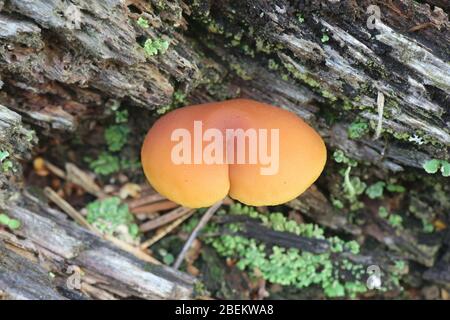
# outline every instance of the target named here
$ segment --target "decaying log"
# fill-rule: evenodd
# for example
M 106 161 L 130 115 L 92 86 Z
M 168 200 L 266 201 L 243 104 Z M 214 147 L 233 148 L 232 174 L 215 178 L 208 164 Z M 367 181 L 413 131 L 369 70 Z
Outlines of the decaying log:
M 22 167 L 18 160 L 29 158 L 31 148 L 35 139 L 33 132 L 27 129 L 23 126 L 22 119 L 20 115 L 4 106 L 0 104 L 0 151 L 2 158 L 0 164 L 0 208 L 4 206 L 6 202 L 12 200 L 17 196 L 22 178 Z
M 60 1 L 56 0 L 0 0 L 0 103 L 9 108 L 0 107 L 0 141 L 9 154 L 17 171 L 0 172 L 0 209 L 20 190 L 21 172 L 18 160 L 28 156 L 34 139 L 21 123 L 21 119 L 36 126 L 42 136 L 58 132 L 62 134 L 79 130 L 84 120 L 101 118 L 109 104 L 121 103 L 144 110 L 155 110 L 173 104 L 176 92 L 187 97 L 181 104 L 200 103 L 239 96 L 256 99 L 294 111 L 319 131 L 326 141 L 330 154 L 337 149 L 366 166 L 359 175 L 365 175 L 368 181 L 395 173 L 397 178 L 421 175 L 424 162 L 431 159 L 449 160 L 450 132 L 450 50 L 449 4 L 446 0 L 340 1 L 277 1 L 141 0 Z M 386 257 L 393 252 L 427 267 L 423 278 L 448 286 L 448 256 L 440 253 L 445 247 L 441 231 L 434 240 L 424 239 L 412 229 L 395 230 L 368 208 L 362 210 L 363 226 L 350 222 L 347 213 L 332 206 L 329 196 L 332 186 L 325 181 L 289 204 L 310 219 L 331 230 L 346 233 L 354 237 L 370 237 L 386 248 Z M 145 296 L 125 284 L 118 290 L 91 281 L 85 286 L 100 296 Z M 146 54 L 143 46 L 146 39 L 162 39 L 170 44 L 166 52 L 153 55 Z M 357 139 L 349 138 L 349 125 L 355 121 L 369 123 L 370 132 Z M 44 280 L 35 286 L 41 294 L 49 297 L 77 295 L 79 292 L 46 290 Z M 436 202 L 430 205 L 430 216 L 448 217 L 449 204 Z M 368 8 L 373 4 L 380 8 L 380 20 L 370 28 Z M 78 261 L 98 276 L 93 257 L 88 252 Z M 76 229 L 81 238 L 71 232 L 68 242 L 93 239 L 83 230 Z M 23 256 L 2 246 L 2 250 L 10 261 L 22 261 Z M 27 217 L 36 211 L 25 207 L 16 212 Z M 36 274 L 44 275 L 47 269 L 33 262 Z M 386 99 L 381 110 L 377 105 L 377 97 L 381 92 Z M 148 19 L 149 29 L 137 24 L 139 16 Z M 59 273 L 70 263 L 60 255 Z M 99 254 L 109 255 L 111 249 L 95 248 Z M 329 177 L 336 168 L 329 164 Z M 376 128 L 381 128 L 381 136 L 377 138 Z M 25 290 L 21 294 L 27 298 L 30 294 Z M 436 174 L 435 180 L 444 183 Z
M 29 1 L 9 0 L 4 3 L 0 19 L 0 41 L 3 45 L 0 57 L 0 73 L 4 85 L 0 100 L 32 121 L 48 128 L 75 130 L 80 120 L 89 115 L 101 113 L 109 100 L 122 100 L 133 105 L 152 109 L 171 103 L 173 92 L 190 93 L 192 101 L 203 102 L 222 96 L 232 96 L 236 93 L 294 110 L 318 128 L 332 147 L 345 149 L 349 156 L 389 170 L 400 171 L 407 167 L 419 167 L 430 158 L 448 158 L 450 135 L 448 127 L 448 109 L 450 81 L 448 61 L 449 25 L 447 13 L 440 8 L 407 0 L 398 0 L 391 5 L 375 0 L 381 11 L 381 20 L 372 28 L 367 28 L 369 1 L 351 2 L 311 1 L 307 3 L 282 1 L 268 2 L 263 0 L 254 2 L 206 1 L 189 2 L 175 1 L 129 1 L 125 4 L 118 0 L 93 2 Z M 353 141 L 344 133 L 350 121 L 357 118 L 367 121 L 374 129 L 378 121 L 376 98 L 379 92 L 383 93 L 386 101 L 382 117 L 382 129 L 388 137 L 397 136 L 402 140 L 389 138 L 389 143 L 367 140 Z M 169 47 L 166 53 L 153 56 L 145 55 L 141 39 L 160 39 L 168 41 Z M 318 116 L 327 104 L 332 106 L 332 113 L 340 114 L 337 125 L 331 126 Z M 433 23 L 431 27 L 408 33 L 409 29 L 426 21 Z M 140 15 L 148 19 L 151 27 L 144 29 L 135 22 Z M 204 46 L 199 46 L 182 31 L 191 29 L 197 40 L 203 41 Z M 233 35 L 239 40 L 229 44 Z
M 216 217 L 215 220 L 221 228 L 221 233 L 231 235 L 248 237 L 270 246 L 276 246 L 289 249 L 290 248 L 298 249 L 303 252 L 309 252 L 317 254 L 328 253 L 333 261 L 337 262 L 348 260 L 366 267 L 373 265 L 380 267 L 388 275 L 395 270 L 396 273 L 400 270 L 396 270 L 395 263 L 401 256 L 401 254 L 386 252 L 382 252 L 376 250 L 372 251 L 365 250 L 358 254 L 354 254 L 348 251 L 337 253 L 332 253 L 331 249 L 331 245 L 329 241 L 325 239 L 309 238 L 301 236 L 288 232 L 275 231 L 262 225 L 258 220 L 243 216 L 232 216 L 226 216 Z M 239 231 L 232 231 L 227 228 L 227 223 L 232 223 L 238 226 Z M 348 276 L 352 279 L 352 274 Z
M 360 227 L 349 223 L 345 213 L 336 209 L 331 205 L 323 194 L 314 186 L 313 186 L 307 190 L 299 197 L 288 203 L 288 206 L 298 210 L 320 224 L 334 230 L 344 231 L 354 235 L 359 235 L 362 231 Z
M 28 203 L 27 208 L 17 205 L 6 208 L 8 215 L 21 221 L 22 227 L 13 233 L 0 229 L 0 291 L 6 298 L 43 299 L 74 299 L 99 298 L 103 299 L 124 298 L 165 299 L 187 299 L 193 296 L 194 279 L 190 276 L 161 265 L 150 265 L 121 250 L 87 230 L 66 219 L 62 213 L 44 206 L 37 207 Z M 73 287 L 68 286 L 73 271 L 67 273 L 71 266 L 81 269 L 80 291 Z

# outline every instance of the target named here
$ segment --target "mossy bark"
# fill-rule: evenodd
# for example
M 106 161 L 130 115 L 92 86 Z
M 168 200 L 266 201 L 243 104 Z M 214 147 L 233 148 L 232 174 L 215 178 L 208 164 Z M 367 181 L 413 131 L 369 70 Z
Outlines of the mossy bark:
M 326 141 L 330 156 L 325 173 L 315 187 L 289 205 L 328 229 L 356 238 L 363 244 L 374 238 L 378 246 L 427 268 L 423 278 L 421 272 L 416 278 L 450 287 L 450 271 L 444 267 L 449 251 L 445 240 L 449 228 L 438 227 L 434 233 L 424 233 L 420 221 L 449 223 L 448 179 L 438 175 L 428 176 L 421 166 L 431 158 L 449 161 L 450 123 L 450 27 L 447 2 L 438 0 L 417 2 L 412 0 L 377 1 L 278 1 L 134 0 L 69 1 L 49 0 L 0 0 L 0 102 L 9 109 L 0 114 L 21 114 L 21 123 L 32 124 L 40 136 L 86 131 L 85 121 L 102 117 L 109 104 L 119 101 L 137 110 L 165 111 L 183 105 L 237 97 L 246 97 L 270 103 L 294 111 L 318 130 Z M 368 185 L 377 181 L 404 185 L 408 191 L 402 193 L 386 192 L 382 198 L 372 199 L 363 194 L 349 199 L 345 195 L 344 164 L 334 162 L 331 156 L 335 150 L 342 150 L 348 158 L 356 160 L 359 165 L 351 171 L 351 177 L 357 177 Z M 0 125 L 2 141 L 15 161 L 31 151 L 30 137 L 9 134 L 12 130 Z M 380 206 L 399 210 L 405 223 L 401 228 L 393 227 L 377 214 Z M 150 56 L 144 49 L 145 39 L 166 41 L 169 45 L 166 51 Z M 368 28 L 369 5 L 378 5 L 382 16 L 375 28 Z M 351 123 L 367 123 L 368 130 L 356 137 L 351 131 Z M 8 183 L 8 190 L 17 190 L 21 170 L 14 174 L 16 181 Z M 377 97 L 381 92 L 385 99 L 384 107 L 377 106 Z M 4 173 L 0 173 L 2 192 L 6 191 Z M 140 16 L 148 21 L 148 27 L 137 22 Z

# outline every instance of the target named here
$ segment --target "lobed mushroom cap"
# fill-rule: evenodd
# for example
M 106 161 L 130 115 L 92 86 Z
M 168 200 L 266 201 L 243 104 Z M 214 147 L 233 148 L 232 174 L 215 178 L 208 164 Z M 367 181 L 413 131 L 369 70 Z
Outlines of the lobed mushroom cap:
M 144 172 L 151 185 L 160 193 L 169 199 L 184 206 L 194 208 L 210 206 L 227 195 L 247 205 L 275 205 L 287 202 L 302 194 L 320 175 L 326 163 L 326 150 L 324 142 L 317 132 L 293 113 L 270 105 L 246 99 L 237 99 L 221 102 L 204 104 L 186 107 L 175 110 L 161 117 L 148 132 L 142 147 L 141 158 Z M 261 168 L 268 165 L 263 163 L 249 164 L 226 163 L 220 164 L 175 164 L 171 157 L 173 148 L 178 142 L 171 140 L 172 133 L 178 128 L 185 128 L 194 136 L 194 121 L 202 121 L 203 132 L 210 128 L 217 128 L 226 137 L 226 129 L 268 129 L 268 151 L 270 155 L 271 146 L 270 129 L 279 129 L 279 162 L 278 173 L 271 175 L 261 175 Z M 224 155 L 227 141 L 223 141 Z M 209 143 L 203 143 L 203 150 Z M 246 146 L 247 158 L 249 150 Z M 237 147 L 235 142 L 235 153 Z

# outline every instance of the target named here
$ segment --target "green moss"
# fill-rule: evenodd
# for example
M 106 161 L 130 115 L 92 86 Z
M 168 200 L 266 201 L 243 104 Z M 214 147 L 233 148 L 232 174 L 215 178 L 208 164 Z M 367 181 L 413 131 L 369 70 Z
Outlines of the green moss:
M 323 43 L 327 43 L 330 39 L 328 35 L 324 33 L 323 35 L 322 33 L 321 42 Z
M 10 156 L 9 152 L 8 151 L 0 150 L 0 163 L 1 163 Z
M 116 151 L 120 151 L 128 141 L 128 136 L 130 132 L 130 130 L 128 126 L 123 124 L 119 124 L 117 125 L 113 125 L 107 128 L 106 129 L 104 135 L 106 141 L 108 146 L 109 151 L 115 152 Z
M 210 294 L 205 286 L 203 282 L 199 281 L 195 281 L 194 286 L 194 297 L 199 297 L 210 296 Z
M 130 133 L 130 129 L 126 123 L 128 120 L 128 112 L 126 109 L 120 110 L 120 103 L 116 103 L 111 106 L 114 117 L 115 124 L 111 125 L 105 129 L 104 136 L 107 145 L 108 151 L 102 151 L 95 160 L 89 157 L 85 157 L 84 159 L 89 165 L 90 169 L 99 175 L 109 175 L 119 171 L 121 169 L 131 169 L 135 167 L 133 164 L 127 165 L 127 158 L 121 158 L 119 153 L 128 142 L 128 138 Z
M 403 219 L 400 215 L 396 214 L 390 214 L 388 218 L 388 221 L 390 225 L 394 227 L 400 228 L 402 227 Z
M 297 16 L 296 14 L 297 20 L 299 23 L 303 23 L 305 20 L 302 14 L 300 13 L 298 13 Z
M 224 33 L 224 29 L 222 25 L 220 25 L 215 21 L 211 19 L 209 19 L 209 24 L 207 26 L 209 32 L 217 34 L 222 34 Z
M 268 61 L 268 68 L 271 70 L 277 70 L 279 69 L 279 65 L 274 61 L 276 60 L 270 59 Z
M 392 226 L 396 228 L 402 228 L 403 219 L 400 215 L 391 213 L 384 207 L 382 206 L 378 208 L 378 213 L 381 218 L 386 219 L 388 223 Z
M 89 157 L 85 157 L 84 159 L 89 165 L 90 169 L 94 171 L 97 175 L 109 175 L 116 172 L 120 171 L 120 161 L 119 157 L 110 153 L 106 152 L 101 152 L 97 158 L 98 159 L 93 159 Z
M 344 100 L 343 103 L 342 107 L 343 109 L 348 111 L 351 110 L 355 109 L 355 107 L 351 101 L 349 100 Z
M 356 122 L 352 122 L 348 128 L 348 132 L 349 138 L 354 139 L 358 139 L 362 137 L 369 132 L 369 125 L 367 122 L 361 121 L 354 121 Z
M 343 151 L 338 149 L 339 150 L 334 151 L 333 156 L 334 161 L 337 163 L 346 164 L 353 167 L 357 166 L 357 164 L 356 160 L 348 158 Z
M 111 235 L 128 242 L 132 242 L 138 238 L 139 232 L 139 228 L 135 222 L 133 216 L 130 212 L 126 204 L 122 204 L 120 198 L 116 197 L 112 197 L 92 202 L 87 205 L 87 214 L 86 218 L 88 222 L 94 226 L 103 233 Z
M 162 115 L 172 110 L 182 106 L 186 105 L 186 94 L 180 91 L 175 91 L 173 94 L 171 103 L 167 105 L 159 107 L 155 110 L 158 115 Z
M 432 233 L 434 230 L 434 225 L 425 218 L 423 218 L 421 219 L 422 225 L 422 229 L 424 233 Z
M 172 253 L 168 252 L 165 248 L 159 248 L 157 252 L 160 257 L 161 257 L 164 264 L 168 265 L 172 265 L 175 260 L 175 258 Z
M 284 67 L 290 72 L 293 77 L 302 81 L 312 88 L 320 88 L 320 86 L 319 82 L 314 79 L 310 76 L 297 70 L 292 64 L 287 63 L 283 63 Z M 321 91 L 324 92 L 325 90 Z
M 383 192 L 386 185 L 386 183 L 382 181 L 378 181 L 367 188 L 365 192 L 369 198 L 373 199 L 380 198 L 383 196 Z
M 406 189 L 403 186 L 395 184 L 387 184 L 386 189 L 390 192 L 401 193 L 405 192 Z
M 250 80 L 253 78 L 249 75 L 248 75 L 247 71 L 243 69 L 241 65 L 238 63 L 230 63 L 230 66 L 233 71 L 241 78 L 244 80 Z
M 139 17 L 138 21 L 137 19 L 137 24 L 141 27 L 145 29 L 149 28 L 149 24 L 148 20 L 143 17 Z
M 423 164 L 423 166 L 424 170 L 428 173 L 430 174 L 434 174 L 438 172 L 440 168 L 442 176 L 446 177 L 450 177 L 450 163 L 444 160 L 432 159 L 427 161 Z
M 19 220 L 8 217 L 6 214 L 2 213 L 0 215 L 0 225 L 3 225 L 13 230 L 20 228 L 21 224 Z
M 7 172 L 13 168 L 13 162 L 9 159 L 10 155 L 10 154 L 8 151 L 4 150 L 0 150 L 0 167 L 1 171 L 6 172 Z
M 322 90 L 321 93 L 321 95 L 325 98 L 329 99 L 332 102 L 334 102 L 338 100 L 338 99 L 334 94 L 329 91 L 326 90 Z
M 333 260 L 331 255 L 346 252 L 354 254 L 359 254 L 359 245 L 354 241 L 345 241 L 337 237 L 326 238 L 323 229 L 314 224 L 299 224 L 292 220 L 287 219 L 282 213 L 261 214 L 251 207 L 236 204 L 231 206 L 228 212 L 221 210 L 217 215 L 245 215 L 258 220 L 265 226 L 277 231 L 289 232 L 306 237 L 328 240 L 331 246 L 330 252 L 319 254 L 315 254 L 292 248 L 288 249 L 277 246 L 268 247 L 254 239 L 235 235 L 225 235 L 214 238 L 207 238 L 207 242 L 211 244 L 220 255 L 232 258 L 237 260 L 237 267 L 251 273 L 256 270 L 269 282 L 296 287 L 300 289 L 315 285 L 321 287 L 325 295 L 329 297 L 341 297 L 348 296 L 353 297 L 357 294 L 367 290 L 362 281 L 358 280 L 363 273 L 363 266 L 348 261 L 342 262 Z M 350 272 L 353 276 L 354 280 L 348 282 L 344 276 Z M 210 231 L 217 231 L 217 226 L 213 225 L 208 227 Z
M 147 39 L 144 44 L 144 50 L 147 55 L 152 56 L 159 54 L 164 54 L 167 50 L 169 46 L 169 42 L 168 41 L 161 38 L 158 38 L 153 40 L 151 39 Z
M 255 42 L 256 50 L 256 51 L 261 52 L 268 54 L 271 54 L 278 50 L 283 48 L 284 47 L 280 44 L 273 44 L 259 37 L 257 37 Z

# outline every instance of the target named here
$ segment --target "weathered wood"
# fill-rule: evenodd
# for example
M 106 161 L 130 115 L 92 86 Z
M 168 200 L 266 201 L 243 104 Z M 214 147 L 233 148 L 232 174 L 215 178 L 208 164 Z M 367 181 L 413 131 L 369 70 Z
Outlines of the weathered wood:
M 19 161 L 21 159 L 28 159 L 30 155 L 30 151 L 35 138 L 32 132 L 24 127 L 22 123 L 22 116 L 0 104 L 0 151 L 3 155 L 0 164 L 0 209 L 6 202 L 11 201 L 16 198 L 19 190 L 20 183 L 22 180 L 22 167 Z
M 0 102 L 11 110 L 0 109 L 0 140 L 8 149 L 18 171 L 0 175 L 0 206 L 20 189 L 20 166 L 17 160 L 29 154 L 31 144 L 22 133 L 20 117 L 45 129 L 40 134 L 78 130 L 84 119 L 99 118 L 110 103 L 122 102 L 130 106 L 154 110 L 172 103 L 175 92 L 187 95 L 187 99 L 179 104 L 199 103 L 238 96 L 256 99 L 294 111 L 318 130 L 325 140 L 329 151 L 343 150 L 347 156 L 360 162 L 364 168 L 351 174 L 363 177 L 367 183 L 396 174 L 396 179 L 408 179 L 413 175 L 424 179 L 420 172 L 425 161 L 434 158 L 449 161 L 450 131 L 450 50 L 449 4 L 446 0 L 340 1 L 277 1 L 135 0 L 68 1 L 46 0 L 0 0 Z M 447 258 L 438 254 L 443 249 L 442 231 L 429 240 L 414 227 L 396 230 L 377 217 L 377 211 L 367 207 L 357 212 L 362 224 L 351 223 L 345 210 L 336 209 L 331 203 L 338 168 L 329 163 L 326 176 L 320 184 L 289 204 L 310 219 L 329 229 L 363 239 L 374 239 L 385 251 L 382 256 L 397 254 L 427 267 L 424 278 L 448 286 Z M 430 201 L 426 216 L 434 219 L 436 215 L 448 222 L 449 203 L 435 199 L 433 190 L 422 190 L 418 183 L 413 187 L 417 193 L 425 192 Z M 145 39 L 164 39 L 170 44 L 165 54 L 146 55 L 142 46 Z M 369 123 L 370 132 L 357 139 L 350 139 L 348 132 L 349 126 L 355 120 Z M 369 5 L 378 5 L 382 16 L 374 28 L 367 28 Z M 376 102 L 379 92 L 385 96 L 385 104 L 380 117 Z M 139 27 L 136 20 L 142 16 L 149 21 L 150 28 Z M 404 216 L 409 216 L 410 199 L 402 199 Z M 80 247 L 74 243 L 58 254 L 75 254 L 69 249 Z M 89 266 L 94 256 L 86 254 L 82 262 Z M 380 123 L 382 131 L 379 139 L 372 139 Z M 127 296 L 139 294 L 122 288 Z M 71 234 L 72 241 L 86 241 Z M 444 185 L 443 177 L 432 177 Z M 418 198 L 412 192 L 409 198 Z M 59 250 L 48 243 L 52 250 Z
M 32 211 L 16 204 L 7 208 L 6 213 L 22 222 L 22 227 L 13 233 L 0 229 L 0 237 L 2 241 L 0 248 L 0 286 L 4 295 L 9 298 L 23 298 L 27 299 L 46 298 L 51 299 L 72 298 L 77 295 L 81 298 L 116 297 L 121 297 L 153 299 L 186 299 L 192 297 L 194 280 L 192 277 L 163 266 L 150 265 L 121 250 L 87 230 L 66 219 L 52 210 L 50 215 L 45 207 L 36 208 Z M 82 294 L 66 286 L 66 282 L 70 274 L 66 274 L 68 266 L 78 266 L 86 276 L 81 275 L 81 286 Z M 93 287 L 96 291 L 83 289 L 84 282 Z M 31 207 L 29 202 L 27 208 Z
M 307 190 L 299 197 L 288 203 L 288 206 L 298 210 L 318 223 L 331 229 L 343 231 L 356 235 L 360 235 L 362 231 L 360 227 L 349 222 L 345 213 L 336 209 L 331 205 L 323 194 L 314 186 L 313 186 Z
M 374 250 L 373 251 L 365 250 L 358 254 L 354 254 L 348 251 L 333 253 L 331 250 L 331 244 L 327 239 L 310 238 L 301 236 L 288 232 L 275 231 L 262 225 L 258 220 L 250 218 L 246 216 L 232 216 L 226 216 L 216 217 L 215 220 L 220 227 L 221 233 L 229 235 L 242 236 L 254 239 L 269 246 L 276 246 L 289 249 L 290 248 L 298 249 L 302 252 L 311 252 L 317 254 L 328 253 L 333 261 L 340 262 L 348 260 L 366 267 L 373 265 L 380 267 L 388 275 L 392 272 L 400 272 L 396 270 L 395 263 L 401 256 L 399 253 L 385 252 Z M 227 228 L 227 223 L 232 223 L 238 225 L 239 231 L 232 231 Z M 355 276 L 348 274 L 349 280 Z
M 335 141 L 335 129 L 308 113 L 311 109 L 304 105 L 320 105 L 324 101 L 340 114 L 348 112 L 347 119 L 362 118 L 375 126 L 377 121 L 376 97 L 378 92 L 383 92 L 386 98 L 382 127 L 388 136 L 402 136 L 402 144 L 396 139 L 389 139 L 389 146 L 385 161 L 380 161 L 384 147 L 382 142 L 363 141 L 363 152 L 358 147 L 346 148 L 352 157 L 369 159 L 372 164 L 396 171 L 409 166 L 418 167 L 431 156 L 447 159 L 450 140 L 448 120 L 449 82 L 450 70 L 448 64 L 449 23 L 447 14 L 437 7 L 432 11 L 428 6 L 405 0 L 392 4 L 408 14 L 399 15 L 392 6 L 380 2 L 381 22 L 373 29 L 368 29 L 366 9 L 371 4 L 367 1 L 353 2 L 331 2 L 311 1 L 307 4 L 278 1 L 271 3 L 264 1 L 250 2 L 214 2 L 201 8 L 205 11 L 198 16 L 210 14 L 212 20 L 219 24 L 218 36 L 207 38 L 214 43 L 209 45 L 225 63 L 236 69 L 234 61 L 238 61 L 239 75 L 245 79 L 236 82 L 246 96 L 266 101 L 294 110 L 317 126 L 334 147 L 354 143 L 345 135 L 340 135 Z M 242 41 L 253 42 L 244 35 L 249 29 L 257 43 L 252 54 L 258 57 L 253 59 L 236 51 L 226 51 L 221 48 L 228 45 L 227 32 L 243 30 Z M 321 97 L 320 100 L 304 90 L 292 90 L 292 80 L 280 80 L 280 73 L 289 76 L 300 84 L 305 84 Z M 405 33 L 405 28 L 420 24 L 422 19 L 435 21 L 435 26 L 413 33 Z M 266 64 L 269 57 L 278 76 L 268 73 Z M 430 139 L 442 145 L 417 144 L 414 137 L 419 138 L 419 143 Z M 338 127 L 347 128 L 349 123 L 338 118 Z M 258 51 L 258 42 L 268 47 Z M 304 22 L 298 22 L 297 13 L 302 15 Z M 325 34 L 331 39 L 323 42 L 321 38 Z M 406 155 L 404 151 L 415 150 Z M 271 82 L 269 78 L 278 78 Z

